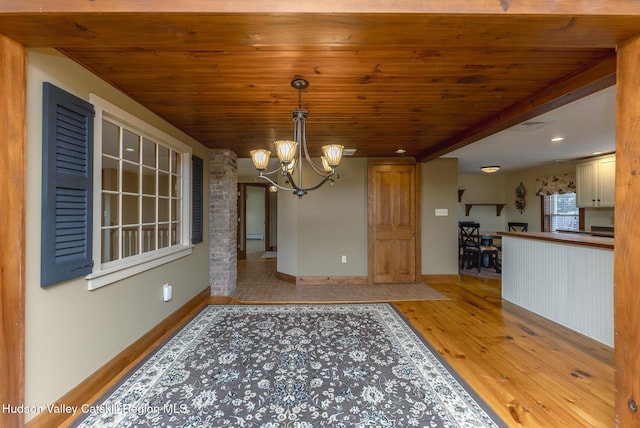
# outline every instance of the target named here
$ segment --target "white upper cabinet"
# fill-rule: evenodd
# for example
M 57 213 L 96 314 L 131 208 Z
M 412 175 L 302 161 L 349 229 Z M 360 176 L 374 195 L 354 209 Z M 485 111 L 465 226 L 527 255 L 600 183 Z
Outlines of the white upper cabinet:
M 581 208 L 598 207 L 613 207 L 615 199 L 615 155 L 608 155 L 576 164 L 576 205 Z

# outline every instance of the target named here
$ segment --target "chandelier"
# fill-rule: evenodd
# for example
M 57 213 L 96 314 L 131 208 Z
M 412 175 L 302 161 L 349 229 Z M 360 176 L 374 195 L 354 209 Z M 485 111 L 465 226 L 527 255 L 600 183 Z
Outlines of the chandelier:
M 328 182 L 332 183 L 339 178 L 336 169 L 340 162 L 344 146 L 336 144 L 322 145 L 323 156 L 321 156 L 322 167 L 315 164 L 311 159 L 308 152 L 306 137 L 306 121 L 308 112 L 301 107 L 301 91 L 309 86 L 308 81 L 298 78 L 291 81 L 291 86 L 298 91 L 298 108 L 292 111 L 294 126 L 293 140 L 279 140 L 274 142 L 275 150 L 280 162 L 280 166 L 272 171 L 266 171 L 271 153 L 269 150 L 262 149 L 252 150 L 250 152 L 253 163 L 259 173 L 257 179 L 263 179 L 280 189 L 291 192 L 301 198 L 310 191 L 317 189 Z M 320 176 L 320 181 L 314 186 L 305 188 L 303 184 L 303 154 L 306 162 L 316 174 Z M 277 183 L 276 179 L 269 177 L 279 173 L 286 178 L 284 186 Z M 297 173 L 298 177 L 297 183 L 293 176 Z

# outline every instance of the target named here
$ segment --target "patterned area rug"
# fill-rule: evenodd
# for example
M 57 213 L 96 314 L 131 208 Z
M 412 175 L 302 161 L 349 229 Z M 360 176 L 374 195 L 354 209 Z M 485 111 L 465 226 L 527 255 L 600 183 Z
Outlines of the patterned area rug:
M 293 427 L 485 427 L 506 426 L 455 374 L 414 331 L 390 304 L 330 305 L 208 305 L 94 405 L 85 409 L 84 415 L 71 426 L 83 427 Z

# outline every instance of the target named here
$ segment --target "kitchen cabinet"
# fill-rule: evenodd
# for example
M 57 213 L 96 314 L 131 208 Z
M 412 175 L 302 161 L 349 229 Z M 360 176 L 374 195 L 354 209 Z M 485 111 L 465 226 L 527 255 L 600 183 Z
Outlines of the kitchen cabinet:
M 615 155 L 609 155 L 592 159 L 576 164 L 576 205 L 581 208 L 602 207 L 614 207 L 615 185 Z

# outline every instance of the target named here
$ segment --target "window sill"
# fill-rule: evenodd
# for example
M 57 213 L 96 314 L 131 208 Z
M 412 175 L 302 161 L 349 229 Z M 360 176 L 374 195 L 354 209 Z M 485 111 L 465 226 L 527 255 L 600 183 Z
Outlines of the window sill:
M 87 282 L 89 290 L 95 290 L 102 287 L 154 268 L 164 264 L 187 256 L 192 254 L 193 245 L 189 245 L 162 254 L 156 254 L 146 257 L 138 258 L 127 263 L 123 263 L 88 275 L 85 278 Z

